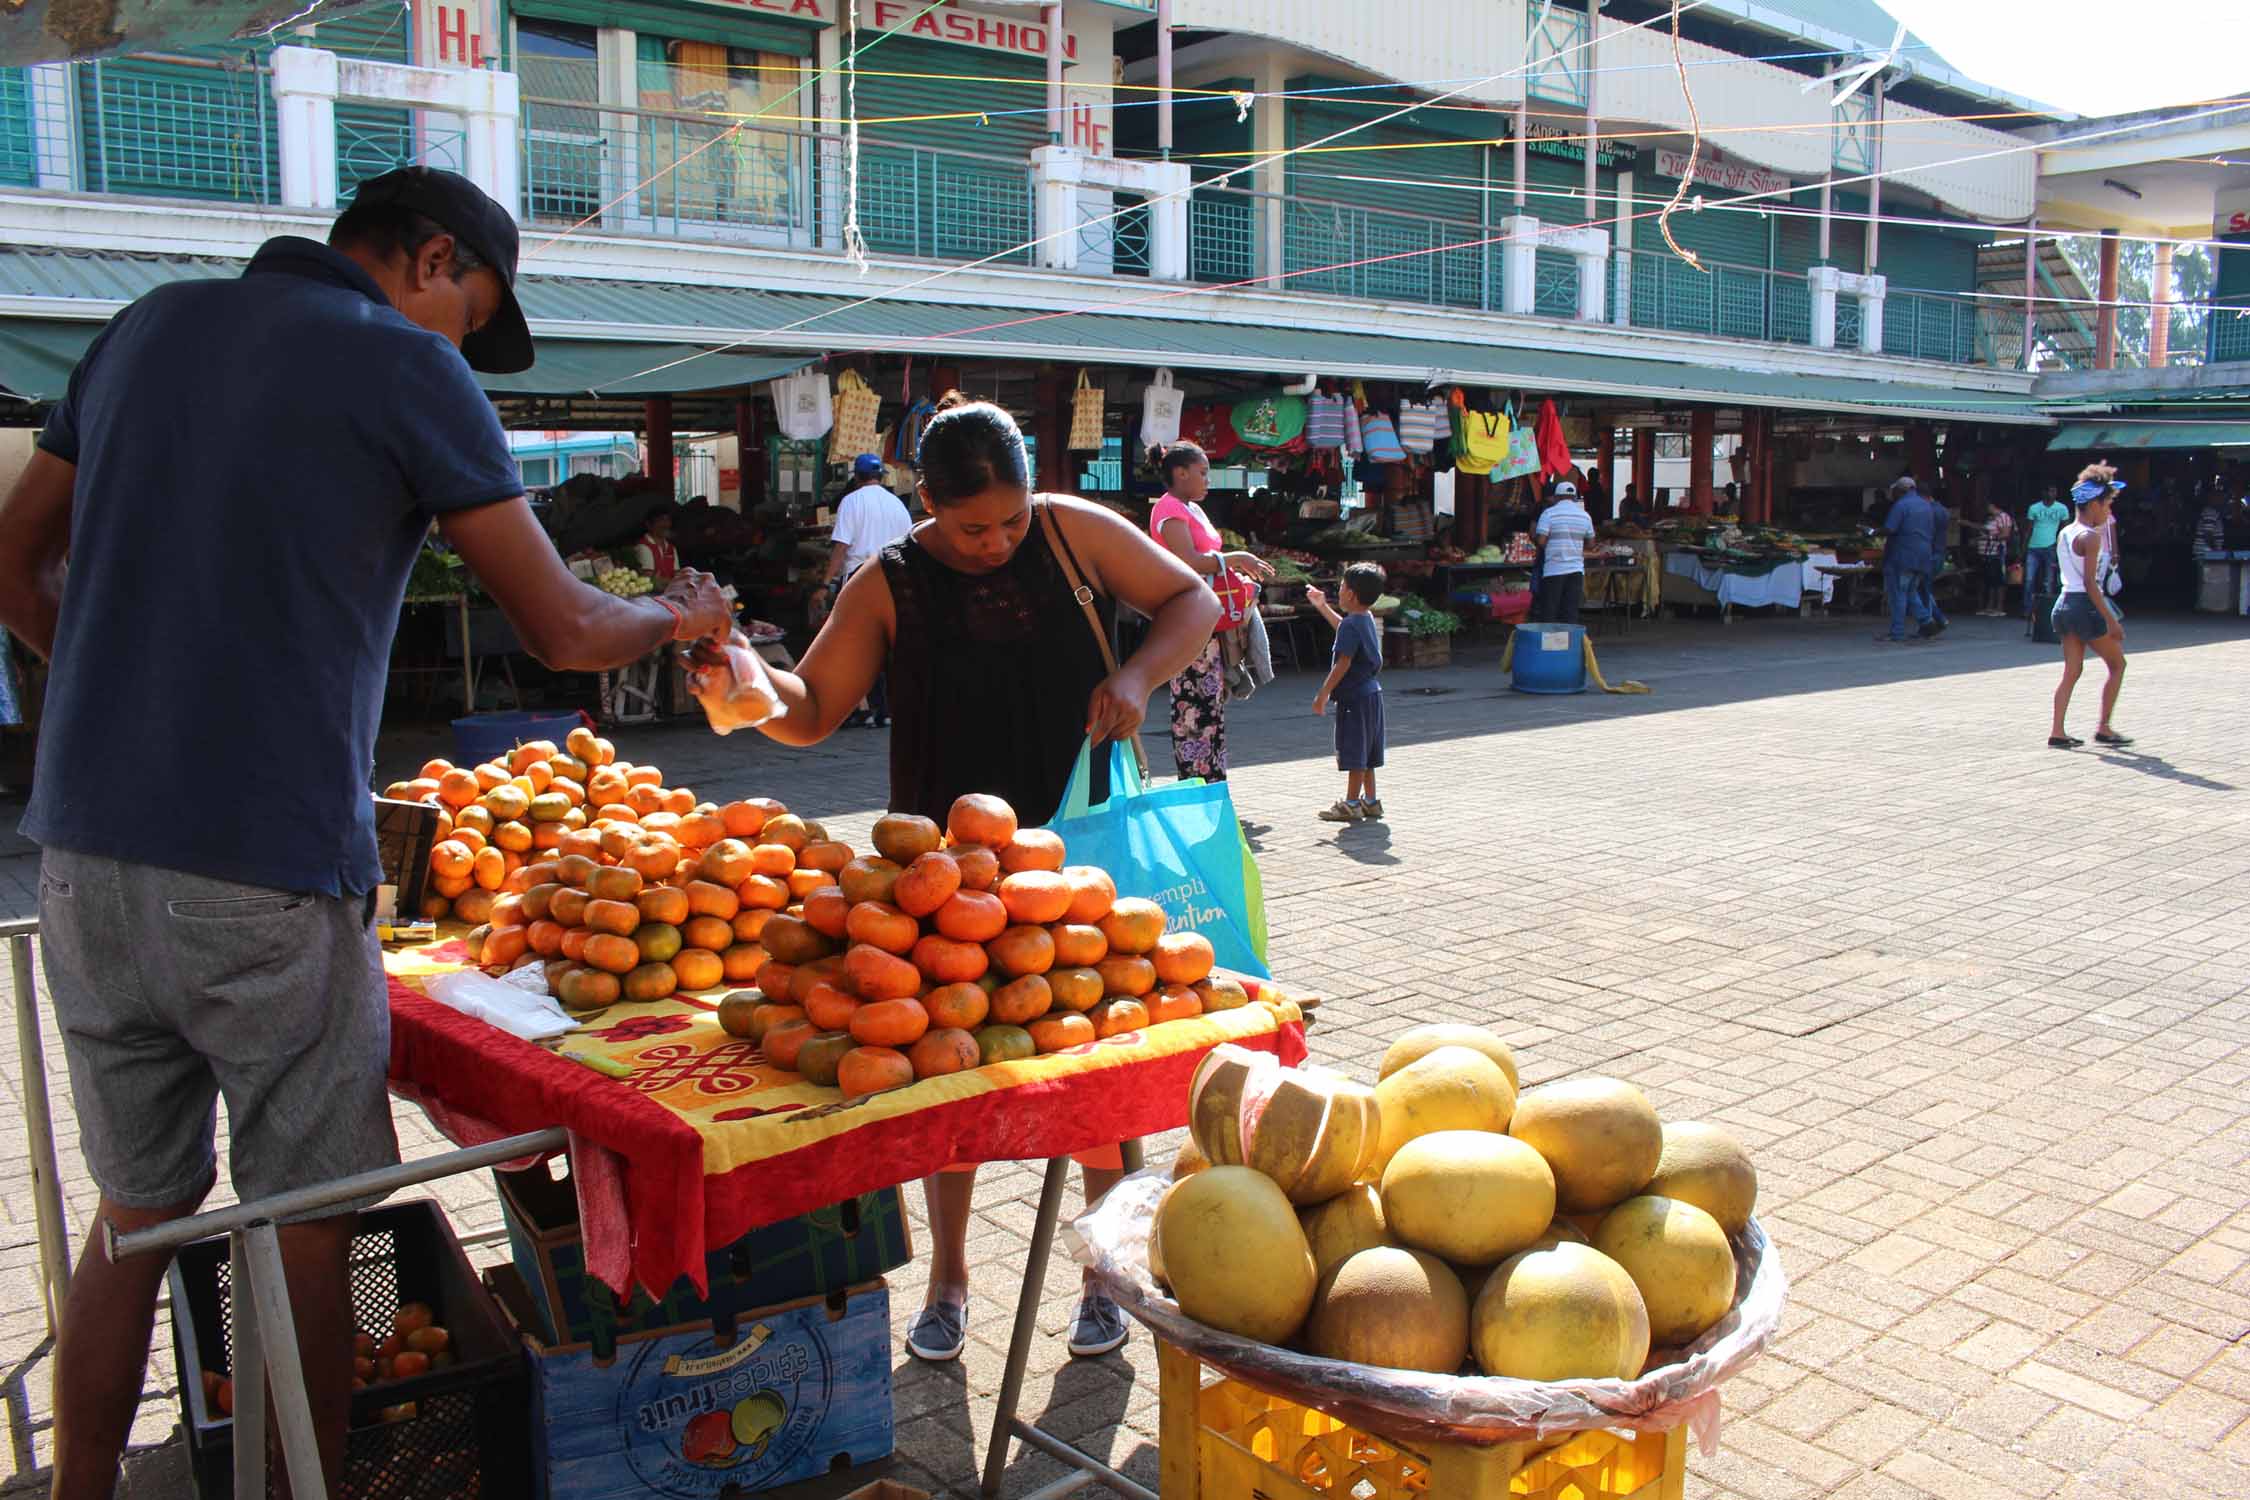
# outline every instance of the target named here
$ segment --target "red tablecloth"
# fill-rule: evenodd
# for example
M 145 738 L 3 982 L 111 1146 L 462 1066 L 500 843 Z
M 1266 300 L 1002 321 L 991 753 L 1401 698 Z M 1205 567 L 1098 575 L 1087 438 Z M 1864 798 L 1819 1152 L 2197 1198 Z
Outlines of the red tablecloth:
M 701 1283 L 707 1247 L 730 1243 L 748 1231 L 874 1189 L 908 1182 L 957 1162 L 1046 1158 L 1111 1145 L 1183 1125 L 1191 1075 L 1212 1046 L 1228 1040 L 1297 1062 L 1306 1055 L 1300 1013 L 1286 1000 L 1164 1026 L 1050 1057 L 987 1067 L 853 1102 L 772 1069 L 748 1044 L 725 1037 L 705 1007 L 692 1000 L 617 1007 L 589 1032 L 609 1055 L 635 1050 L 662 1079 L 616 1080 L 442 1005 L 394 975 L 391 981 L 391 1083 L 458 1141 L 474 1121 L 505 1135 L 566 1126 L 579 1140 L 608 1150 L 619 1164 L 632 1279 L 660 1293 L 684 1274 Z M 713 1108 L 728 1099 L 774 1098 L 772 1105 Z

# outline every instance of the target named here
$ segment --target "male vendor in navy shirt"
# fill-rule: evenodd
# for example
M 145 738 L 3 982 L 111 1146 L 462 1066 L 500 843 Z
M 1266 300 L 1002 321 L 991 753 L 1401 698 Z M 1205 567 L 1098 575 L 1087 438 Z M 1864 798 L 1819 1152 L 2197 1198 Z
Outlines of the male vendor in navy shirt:
M 248 1200 L 380 1168 L 398 1160 L 387 1099 L 388 1009 L 370 909 L 380 874 L 368 791 L 391 642 L 411 565 L 432 520 L 501 606 L 532 655 L 560 670 L 607 669 L 728 628 L 727 605 L 708 576 L 683 572 L 661 596 L 622 601 L 573 579 L 531 514 L 497 414 L 470 371 L 524 371 L 534 350 L 514 289 L 519 238 L 507 212 L 461 176 L 411 167 L 365 182 L 324 243 L 289 236 L 268 241 L 240 278 L 167 284 L 120 311 L 91 345 L 0 512 L 0 623 L 52 663 L 26 834 L 42 845 L 40 916 L 46 977 L 65 1045 L 83 1150 L 109 1224 L 128 1232 L 195 1212 L 215 1182 L 215 1100 L 227 1099 L 232 1186 Z M 139 1398 L 164 1257 L 108 1261 L 95 1226 L 71 1284 L 56 1354 L 53 1496 L 109 1497 Z M 283 1253 L 329 1493 L 337 1493 L 353 1357 L 346 1259 L 353 1212 L 283 1225 Z

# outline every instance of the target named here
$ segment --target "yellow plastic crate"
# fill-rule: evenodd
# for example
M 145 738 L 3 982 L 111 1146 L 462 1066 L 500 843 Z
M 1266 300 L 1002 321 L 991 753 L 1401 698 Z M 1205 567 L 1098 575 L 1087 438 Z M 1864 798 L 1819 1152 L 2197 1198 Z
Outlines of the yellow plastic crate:
M 1336 1418 L 1228 1379 L 1205 1384 L 1199 1360 L 1167 1343 L 1160 1343 L 1161 1500 L 1489 1500 L 1683 1500 L 1685 1469 L 1684 1429 L 1653 1433 L 1580 1432 L 1553 1439 L 1482 1446 L 1430 1443 L 1411 1450 L 1357 1430 Z

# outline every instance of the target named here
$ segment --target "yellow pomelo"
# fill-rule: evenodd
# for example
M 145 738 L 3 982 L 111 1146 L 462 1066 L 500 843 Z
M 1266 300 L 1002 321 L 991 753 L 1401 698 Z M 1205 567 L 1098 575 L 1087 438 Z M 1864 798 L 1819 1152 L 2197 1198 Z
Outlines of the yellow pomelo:
M 1666 1197 L 1638 1196 L 1619 1205 L 1606 1216 L 1594 1237 L 1594 1247 L 1623 1267 L 1639 1291 L 1647 1309 L 1652 1342 L 1660 1346 L 1688 1344 L 1720 1320 L 1732 1307 L 1736 1281 L 1735 1261 L 1723 1227 L 1710 1214 L 1693 1205 Z
M 1436 1257 L 1411 1249 L 1379 1247 L 1361 1251 L 1333 1269 L 1321 1283 L 1305 1327 L 1304 1344 L 1314 1354 L 1356 1364 L 1446 1374 L 1454 1373 L 1466 1358 L 1468 1342 L 1468 1300 L 1456 1273 Z
M 1572 1214 L 1606 1209 L 1641 1191 L 1655 1173 L 1662 1149 L 1662 1126 L 1652 1105 L 1638 1088 L 1616 1079 L 1595 1077 L 1548 1084 L 1524 1093 L 1515 1110 L 1509 1132 L 1537 1150 L 1553 1170 L 1560 1209 Z
M 1664 1124 L 1662 1149 L 1655 1176 L 1645 1185 L 1644 1193 L 1690 1203 L 1712 1215 L 1730 1236 L 1742 1231 L 1754 1211 L 1757 1193 L 1757 1173 L 1746 1151 L 1735 1138 L 1719 1127 L 1700 1122 L 1677 1122 Z
M 1438 1048 L 1380 1081 L 1373 1092 L 1380 1123 L 1380 1138 L 1373 1165 L 1380 1172 L 1409 1140 L 1435 1132 L 1457 1130 L 1506 1132 L 1516 1107 L 1516 1092 L 1503 1069 L 1484 1053 L 1469 1048 L 1448 1046 Z
M 1449 1130 L 1418 1137 L 1404 1145 L 1383 1172 L 1382 1201 L 1385 1222 L 1393 1239 L 1461 1264 L 1486 1266 L 1527 1247 L 1545 1233 L 1554 1213 L 1554 1181 L 1546 1162 L 1531 1148 L 1509 1136 L 1478 1130 Z
M 1297 1204 L 1316 1204 L 1334 1196 L 1373 1170 L 1381 1130 L 1374 1091 L 1328 1070 L 1283 1068 L 1274 1057 L 1229 1044 L 1215 1049 L 1198 1068 L 1190 1090 L 1189 1123 L 1194 1140 L 1211 1164 L 1248 1166 L 1267 1174 Z
M 1386 1228 L 1379 1192 L 1373 1184 L 1359 1183 L 1327 1202 L 1302 1210 L 1299 1216 L 1319 1273 L 1323 1276 L 1360 1251 L 1394 1244 Z
M 1215 1166 L 1176 1183 L 1158 1209 L 1154 1229 L 1167 1279 L 1184 1313 L 1207 1325 L 1270 1344 L 1283 1344 L 1297 1332 L 1310 1308 L 1318 1280 L 1313 1260 L 1294 1207 L 1271 1178 L 1246 1167 Z
M 1641 1372 L 1650 1346 L 1649 1318 L 1633 1279 L 1616 1263 L 1589 1246 L 1564 1243 L 1522 1252 L 1495 1267 L 1472 1306 L 1470 1323 L 1472 1351 L 1485 1374 L 1549 1382 L 1577 1378 L 1633 1378 Z
M 1441 1046 L 1458 1045 L 1481 1051 L 1502 1067 L 1512 1086 L 1520 1089 L 1520 1076 L 1512 1049 L 1498 1037 L 1480 1027 L 1459 1023 L 1441 1022 L 1417 1026 L 1395 1038 L 1386 1051 L 1379 1068 L 1378 1079 L 1386 1078 Z

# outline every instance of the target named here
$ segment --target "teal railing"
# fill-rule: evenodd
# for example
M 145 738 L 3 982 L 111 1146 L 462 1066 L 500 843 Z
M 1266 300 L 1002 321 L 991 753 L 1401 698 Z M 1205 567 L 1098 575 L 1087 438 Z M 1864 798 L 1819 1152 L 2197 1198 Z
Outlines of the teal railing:
M 996 263 L 1027 264 L 1031 253 L 1021 248 L 1033 238 L 1034 211 L 1029 160 L 989 157 L 932 149 L 869 142 L 861 147 L 858 201 L 861 228 L 870 249 L 883 253 L 952 261 L 975 261 L 997 258 Z
M 1300 197 L 1268 195 L 1225 188 L 1197 188 L 1189 204 L 1189 272 L 1195 280 L 1223 283 L 1257 281 L 1268 286 L 1342 296 L 1470 308 L 1497 308 L 1502 304 L 1498 248 L 1481 243 L 1492 233 L 1475 223 Z M 1266 246 L 1269 228 L 1279 237 L 1281 265 L 1268 266 Z
M 1979 305 L 1972 299 L 1924 293 L 1894 292 L 1885 297 L 1883 323 L 1883 352 L 1895 356 L 1955 363 L 1970 363 L 1976 357 Z
M 2209 362 L 2214 363 L 2250 360 L 2250 307 L 2238 305 L 2214 305 L 2210 312 L 2207 345 Z

